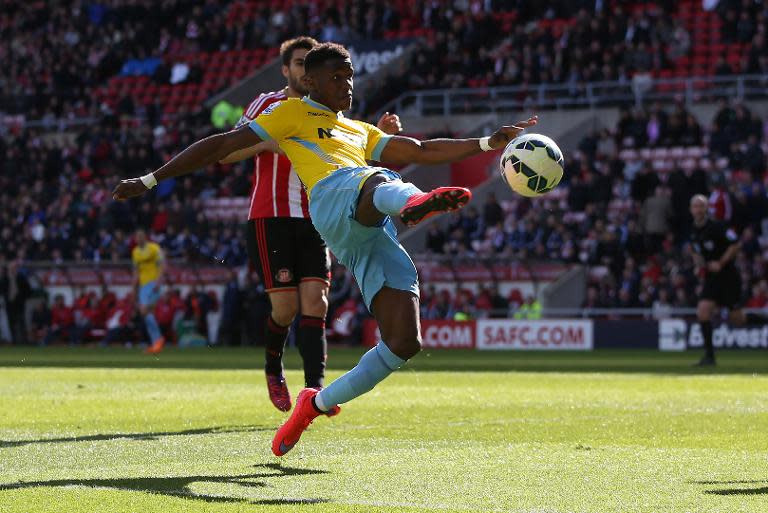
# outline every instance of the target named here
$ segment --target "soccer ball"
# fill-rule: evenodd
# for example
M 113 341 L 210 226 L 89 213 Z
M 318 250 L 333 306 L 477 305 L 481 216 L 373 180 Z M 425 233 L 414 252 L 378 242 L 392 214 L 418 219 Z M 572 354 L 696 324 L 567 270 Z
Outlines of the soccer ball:
M 563 175 L 563 154 L 555 142 L 550 138 L 540 134 L 526 134 L 518 137 L 509 142 L 503 151 L 500 162 L 501 176 L 512 190 L 525 197 L 537 197 L 550 191 L 559 183 Z

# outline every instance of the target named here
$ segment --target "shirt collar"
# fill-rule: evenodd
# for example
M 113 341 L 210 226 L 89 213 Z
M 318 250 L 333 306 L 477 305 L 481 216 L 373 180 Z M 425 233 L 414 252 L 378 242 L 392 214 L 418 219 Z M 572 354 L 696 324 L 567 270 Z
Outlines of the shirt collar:
M 341 112 L 335 113 L 328 107 L 320 103 L 313 100 L 308 96 L 303 96 L 302 101 L 311 106 L 317 109 L 326 111 L 336 115 L 338 119 L 344 117 Z

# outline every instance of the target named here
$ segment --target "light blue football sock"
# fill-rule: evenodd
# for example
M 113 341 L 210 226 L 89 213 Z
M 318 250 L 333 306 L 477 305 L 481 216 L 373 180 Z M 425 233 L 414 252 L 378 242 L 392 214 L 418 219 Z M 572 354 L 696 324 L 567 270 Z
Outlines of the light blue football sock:
M 156 340 L 161 337 L 161 332 L 158 324 L 153 314 L 149 313 L 144 317 L 145 322 L 150 338 L 150 342 L 154 342 Z
M 423 192 L 420 189 L 411 183 L 404 182 L 401 180 L 393 180 L 380 184 L 374 189 L 373 202 L 376 209 L 385 214 L 392 215 L 398 215 L 410 196 L 414 194 Z
M 320 410 L 327 411 L 339 404 L 345 403 L 371 390 L 380 382 L 403 365 L 405 361 L 394 354 L 381 340 L 376 346 L 364 354 L 358 365 L 337 379 L 315 396 L 315 404 Z

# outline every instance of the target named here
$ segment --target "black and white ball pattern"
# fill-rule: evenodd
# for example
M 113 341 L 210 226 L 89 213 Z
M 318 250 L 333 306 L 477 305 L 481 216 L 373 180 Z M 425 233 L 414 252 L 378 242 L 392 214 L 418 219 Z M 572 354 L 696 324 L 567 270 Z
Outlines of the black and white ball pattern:
M 563 155 L 561 150 L 551 138 L 540 134 L 525 134 L 514 139 L 506 146 L 502 154 L 500 164 L 502 176 L 511 189 L 521 195 L 528 197 L 534 197 L 542 195 L 548 192 L 558 185 L 563 175 Z

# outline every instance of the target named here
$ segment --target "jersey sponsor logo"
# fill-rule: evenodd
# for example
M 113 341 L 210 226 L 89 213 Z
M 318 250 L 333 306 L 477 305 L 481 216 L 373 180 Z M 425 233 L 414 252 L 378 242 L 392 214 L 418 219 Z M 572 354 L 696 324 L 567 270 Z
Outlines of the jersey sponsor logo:
M 292 279 L 292 274 L 290 270 L 286 268 L 278 270 L 275 276 L 276 281 L 280 283 L 289 283 Z
M 350 144 L 360 147 L 364 147 L 365 138 L 358 134 L 349 133 L 342 130 L 336 130 L 333 128 L 325 128 L 319 127 L 317 130 L 319 140 L 320 139 L 333 138 L 340 139 Z
M 324 113 L 317 112 L 311 111 L 307 111 L 307 115 L 317 117 L 330 117 L 328 114 Z

